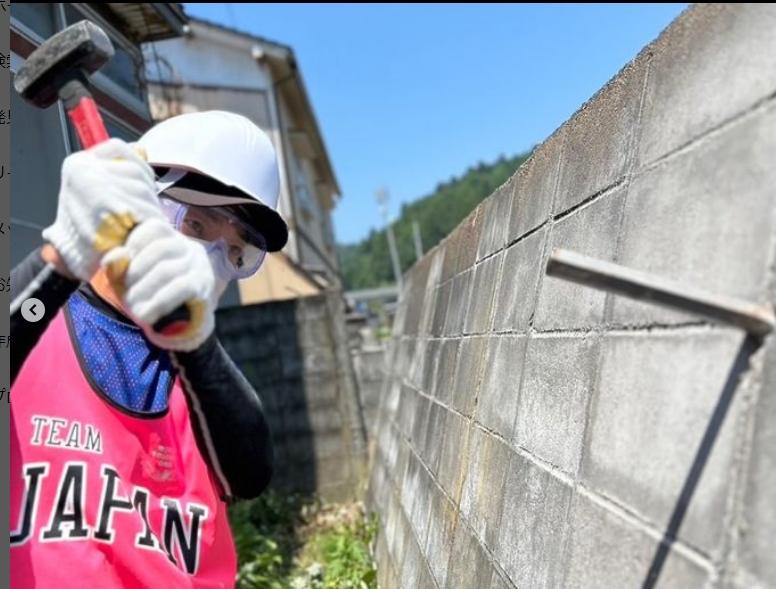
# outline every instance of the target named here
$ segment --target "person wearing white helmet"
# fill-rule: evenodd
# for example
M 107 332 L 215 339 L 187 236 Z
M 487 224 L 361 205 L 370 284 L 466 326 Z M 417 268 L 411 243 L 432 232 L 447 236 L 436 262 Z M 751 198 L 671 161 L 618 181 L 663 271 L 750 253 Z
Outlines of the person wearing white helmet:
M 11 272 L 16 295 L 11 304 L 11 387 L 11 583 L 12 587 L 178 587 L 234 587 L 237 563 L 226 510 L 228 500 L 259 496 L 269 485 L 275 463 L 271 435 L 259 395 L 227 355 L 215 333 L 215 308 L 228 283 L 257 273 L 267 252 L 281 251 L 288 239 L 288 227 L 278 211 L 280 185 L 276 154 L 266 134 L 246 118 L 223 110 L 180 115 L 157 124 L 134 145 L 116 139 L 67 157 L 63 164 L 57 216 L 42 233 L 43 243 Z M 38 322 L 27 322 L 21 315 L 22 303 L 31 297 L 42 301 L 46 313 Z M 162 327 L 165 318 L 184 308 L 187 320 Z

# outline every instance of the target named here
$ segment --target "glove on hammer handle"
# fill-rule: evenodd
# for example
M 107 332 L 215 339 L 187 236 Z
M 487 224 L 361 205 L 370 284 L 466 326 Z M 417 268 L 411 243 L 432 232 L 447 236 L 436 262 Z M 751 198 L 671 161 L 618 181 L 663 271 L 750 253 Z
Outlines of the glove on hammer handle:
M 64 84 L 60 91 L 60 97 L 63 101 L 67 113 L 76 130 L 83 148 L 86 149 L 110 139 L 96 104 L 87 87 L 85 77 L 82 72 L 78 72 L 73 78 Z M 153 327 L 154 331 L 166 335 L 172 335 L 184 331 L 188 325 L 191 315 L 188 307 L 184 304 L 174 311 L 156 322 Z

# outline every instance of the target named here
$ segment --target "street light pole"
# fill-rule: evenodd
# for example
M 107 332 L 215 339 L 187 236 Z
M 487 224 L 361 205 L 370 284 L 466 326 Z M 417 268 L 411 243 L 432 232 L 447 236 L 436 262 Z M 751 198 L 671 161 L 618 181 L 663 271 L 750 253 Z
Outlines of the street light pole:
M 402 276 L 396 244 L 391 224 L 389 220 L 386 204 L 388 197 L 386 190 L 379 189 L 376 195 L 380 211 L 385 222 L 389 244 L 389 248 L 392 261 L 394 275 L 398 292 L 402 293 Z
M 423 256 L 423 251 L 419 225 L 417 221 L 413 221 L 413 231 L 414 239 L 416 254 L 416 260 L 420 260 Z

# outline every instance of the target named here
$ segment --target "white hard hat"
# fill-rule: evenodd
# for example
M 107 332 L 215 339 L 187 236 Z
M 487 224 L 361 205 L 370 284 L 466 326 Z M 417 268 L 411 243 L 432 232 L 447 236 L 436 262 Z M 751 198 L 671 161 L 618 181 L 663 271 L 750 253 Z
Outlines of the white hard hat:
M 149 164 L 162 174 L 157 183 L 157 189 L 187 204 L 203 206 L 238 205 L 246 219 L 265 238 L 268 251 L 279 251 L 287 244 L 289 227 L 277 211 L 280 192 L 280 179 L 276 153 L 268 135 L 247 118 L 234 113 L 222 111 L 205 111 L 174 116 L 157 124 L 139 139 L 138 145 L 146 151 Z

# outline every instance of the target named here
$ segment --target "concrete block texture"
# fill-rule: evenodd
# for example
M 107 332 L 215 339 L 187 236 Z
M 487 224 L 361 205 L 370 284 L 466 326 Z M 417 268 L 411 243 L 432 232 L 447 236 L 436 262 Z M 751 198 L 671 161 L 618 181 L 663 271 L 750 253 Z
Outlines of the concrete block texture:
M 398 497 L 394 494 L 391 499 L 385 528 L 389 551 L 397 570 L 397 576 L 403 574 L 405 549 L 411 541 L 411 528 L 407 520 L 406 515 L 400 504 Z
M 494 193 L 479 206 L 483 207 L 482 214 L 482 226 L 477 251 L 477 261 L 481 260 L 493 254 L 503 248 L 506 242 L 510 219 L 510 213 L 514 195 L 516 180 L 512 178 L 494 191 Z
M 644 104 L 639 163 L 643 166 L 689 143 L 758 104 L 776 91 L 776 36 L 772 33 L 776 27 L 776 5 L 772 3 L 714 3 L 696 4 L 673 23 L 658 40 L 644 50 L 643 57 L 650 59 L 650 69 Z
M 435 402 L 431 401 L 429 403 L 428 418 L 421 444 L 417 450 L 420 457 L 433 476 L 437 475 L 439 459 L 442 451 L 442 445 L 446 430 L 449 410 Z
M 608 262 L 615 262 L 618 232 L 621 222 L 626 190 L 622 188 L 613 191 L 557 222 L 552 226 L 551 243 L 546 256 L 555 248 L 561 248 Z M 541 279 L 541 287 L 533 325 L 537 331 L 554 331 L 576 329 L 589 329 L 603 322 L 607 294 L 602 291 L 554 277 L 543 275 Z M 533 263 L 540 261 L 542 271 L 547 262 L 539 254 Z
M 472 416 L 480 386 L 481 378 L 486 362 L 487 337 L 468 337 L 461 340 L 459 356 L 454 371 L 452 383 L 452 397 L 449 403 L 453 409 L 466 416 Z
M 416 412 L 412 426 L 411 445 L 421 453 L 429 428 L 429 414 L 433 402 L 424 396 L 417 395 L 417 403 Z
M 487 428 L 508 439 L 512 437 L 514 423 L 518 406 L 520 388 L 527 338 L 523 336 L 506 335 L 491 337 L 488 344 L 487 358 L 483 376 L 483 383 L 476 410 L 476 420 Z
M 609 187 L 622 182 L 629 170 L 632 149 L 639 132 L 639 113 L 647 68 L 645 61 L 636 61 L 627 65 L 567 122 L 566 136 L 554 209 L 555 216 L 562 213 Z
M 417 540 L 410 529 L 405 537 L 405 546 L 403 551 L 402 566 L 399 574 L 401 581 L 401 587 L 416 587 L 420 574 L 421 569 L 425 567 L 425 559 L 418 544 Z
M 492 577 L 491 583 L 488 589 L 514 589 L 514 586 L 507 581 L 501 574 L 494 570 Z
M 436 257 L 429 252 L 414 265 L 412 269 L 404 278 L 404 290 L 402 294 L 404 299 L 413 301 L 413 305 L 402 305 L 403 322 L 395 324 L 393 336 L 397 337 L 402 335 L 409 336 L 416 336 L 423 334 L 423 330 L 427 305 L 425 300 L 428 295 L 428 287 L 429 274 L 435 263 Z
M 410 373 L 417 345 L 417 339 L 413 338 L 403 338 L 398 341 L 400 346 L 396 362 L 391 362 L 387 356 L 382 362 L 381 368 L 382 374 L 381 378 L 384 382 L 392 367 L 396 367 L 396 373 L 406 379 Z M 392 341 L 397 342 L 397 338 Z
M 418 572 L 417 589 L 438 589 L 438 587 L 434 580 L 433 576 L 427 562 L 424 559 L 423 563 Z
M 635 179 L 629 191 L 624 224 L 624 239 L 618 262 L 624 266 L 650 273 L 715 294 L 742 298 L 754 302 L 765 302 L 768 285 L 768 266 L 776 237 L 776 193 L 772 188 L 776 183 L 776 100 L 766 108 L 729 126 L 696 146 Z M 669 323 L 698 320 L 698 317 L 618 297 L 614 305 L 614 322 L 628 324 Z
M 658 551 L 658 538 L 617 511 L 582 494 L 575 494 L 568 523 L 569 534 L 566 571 L 563 580 L 556 586 L 565 589 L 643 589 L 648 586 L 663 589 L 712 589 L 710 570 L 704 562 L 690 553 L 671 550 L 664 562 L 656 585 L 647 583 L 647 575 Z
M 698 467 L 703 440 L 714 442 L 707 450 L 702 476 L 696 486 L 679 534 L 681 540 L 707 554 L 719 556 L 729 515 L 727 507 L 735 456 L 736 437 L 742 404 L 741 396 L 733 396 L 724 419 L 719 423 L 716 410 L 729 393 L 734 393 L 742 369 L 736 365 L 743 339 L 739 332 L 731 330 L 700 330 L 692 333 L 655 333 L 648 335 L 608 335 L 603 338 L 599 382 L 591 415 L 581 477 L 585 484 L 622 504 L 659 529 L 666 529 L 679 502 L 687 499 L 682 493 L 689 476 Z
M 576 476 L 582 452 L 589 402 L 594 390 L 599 344 L 597 337 L 532 337 L 529 341 L 525 368 L 526 372 L 520 394 L 514 438 L 514 444 L 571 476 Z
M 453 284 L 452 280 L 441 284 L 436 290 L 435 296 L 433 298 L 433 310 L 432 319 L 429 331 L 429 335 L 433 337 L 440 337 L 444 334 L 445 328 L 445 324 L 449 307 Z
M 469 457 L 469 451 L 471 440 L 475 427 L 470 420 L 459 416 L 452 412 L 446 412 L 447 421 L 444 436 L 442 440 L 437 477 L 437 483 L 451 498 L 456 503 L 460 503 L 461 488 L 468 469 Z
M 466 314 L 469 304 L 472 288 L 474 273 L 472 270 L 466 270 L 453 278 L 451 282 L 451 290 L 450 297 L 443 333 L 446 336 L 458 336 L 463 333 L 465 326 Z
M 426 337 L 431 333 L 433 321 L 437 312 L 438 296 L 437 288 L 440 283 L 440 278 L 445 258 L 445 250 L 444 245 L 440 245 L 427 254 L 424 260 L 429 259 L 428 268 L 425 283 L 425 296 L 422 302 L 422 310 L 420 314 L 417 335 L 419 337 Z M 439 320 L 444 325 L 443 321 Z
M 420 546 L 425 547 L 427 540 L 429 525 L 429 520 L 432 500 L 438 489 L 433 479 L 426 469 L 423 468 L 418 471 L 418 488 L 413 502 L 411 511 L 407 512 L 413 529 Z
M 442 340 L 439 350 L 439 357 L 435 372 L 435 377 L 432 388 L 429 392 L 442 404 L 449 405 L 452 400 L 453 383 L 461 340 L 457 339 Z
M 773 498 L 776 487 L 776 396 L 776 337 L 771 336 L 767 342 L 760 360 L 762 373 L 759 383 L 759 396 L 756 407 L 750 462 L 751 466 L 747 477 L 743 503 L 743 516 L 737 527 L 739 538 L 739 551 L 742 556 L 740 569 L 747 572 L 750 579 L 748 586 L 776 587 L 776 503 Z
M 416 339 L 409 370 L 407 374 L 396 371 L 396 365 L 389 367 L 389 374 L 394 378 L 402 380 L 406 379 L 409 384 L 419 389 L 423 389 L 423 381 L 426 368 L 425 364 L 429 358 L 427 353 L 429 340 L 423 339 Z
M 512 452 L 507 444 L 481 429 L 475 429 L 470 433 L 471 441 L 469 446 L 470 462 L 466 470 L 460 505 L 461 512 L 482 543 L 490 547 L 495 546 L 498 539 L 501 520 L 501 509 L 505 494 L 509 491 L 505 488 L 507 475 L 509 471 Z
M 449 281 L 459 273 L 459 259 L 462 249 L 468 247 L 472 247 L 472 243 L 467 243 L 463 234 L 462 227 L 460 226 L 455 229 L 446 237 L 441 241 L 441 247 L 444 247 L 445 254 L 439 278 L 440 282 L 444 283 Z
M 496 547 L 494 553 L 500 565 L 516 587 L 529 587 L 537 589 L 550 589 L 560 586 L 564 569 L 563 556 L 566 536 L 568 532 L 568 514 L 573 488 L 523 455 L 513 454 L 506 482 L 503 508 Z
M 538 284 L 541 279 L 542 269 L 541 263 L 548 233 L 547 228 L 539 230 L 508 248 L 503 255 L 504 259 L 498 291 L 493 323 L 493 330 L 497 332 L 524 333 L 527 329 L 535 311 Z
M 437 372 L 436 368 L 438 364 L 443 340 L 437 339 L 427 341 L 425 348 L 422 374 L 419 386 L 420 390 L 429 395 L 433 389 L 434 383 L 438 378 Z
M 477 588 L 489 588 L 493 574 L 493 569 L 485 550 L 467 526 L 458 524 L 455 534 L 452 551 L 458 557 L 450 559 L 446 589 Z
M 477 247 L 474 245 L 479 243 L 484 221 L 482 216 L 483 208 L 477 206 L 458 227 L 454 232 L 458 239 L 460 246 L 456 257 L 455 274 L 457 274 L 472 268 L 477 260 Z
M 428 535 L 424 553 L 427 555 L 428 563 L 435 581 L 439 587 L 445 587 L 447 582 L 449 568 L 456 529 L 459 524 L 459 513 L 457 508 L 442 492 L 434 494 L 432 501 L 428 529 Z
M 501 267 L 503 254 L 497 254 L 477 264 L 474 270 L 472 290 L 468 300 L 464 330 L 464 334 L 481 334 L 489 331 L 491 324 L 491 315 L 493 308 L 496 303 L 498 278 Z M 461 296 L 462 292 L 456 292 L 454 296 Z
M 411 517 L 414 503 L 422 493 L 421 484 L 421 477 L 425 470 L 421 461 L 414 453 L 410 453 L 406 464 L 406 468 L 399 491 L 402 507 L 407 517 Z
M 564 125 L 534 150 L 529 159 L 521 166 L 516 175 L 517 179 L 507 239 L 509 245 L 549 221 L 552 212 L 566 128 Z
M 420 401 L 420 397 L 415 390 L 404 384 L 400 389 L 399 403 L 397 409 L 396 427 L 400 430 L 405 438 L 411 438 L 415 425 L 415 420 L 418 415 L 418 406 Z

